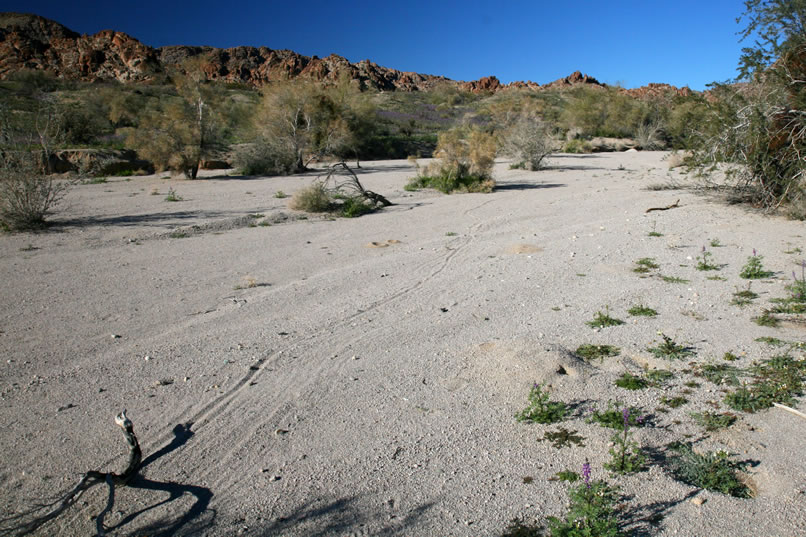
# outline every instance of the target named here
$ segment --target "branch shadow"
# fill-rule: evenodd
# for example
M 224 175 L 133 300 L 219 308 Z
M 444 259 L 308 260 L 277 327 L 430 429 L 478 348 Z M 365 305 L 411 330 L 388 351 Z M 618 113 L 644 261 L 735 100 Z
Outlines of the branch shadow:
M 494 191 L 517 191 L 524 190 L 541 189 L 565 187 L 567 186 L 566 184 L 554 183 L 528 183 L 517 182 L 513 183 L 497 183 L 495 186 Z
M 139 474 L 128 484 L 128 488 L 168 493 L 168 497 L 164 499 L 128 515 L 114 525 L 106 527 L 110 530 L 120 528 L 132 522 L 141 515 L 159 507 L 167 505 L 187 495 L 194 497 L 193 504 L 185 511 L 171 517 L 165 517 L 137 530 L 133 535 L 167 536 L 192 535 L 212 526 L 216 517 L 216 512 L 208 508 L 213 495 L 210 489 L 199 486 L 169 482 L 161 482 L 148 479 Z M 185 445 L 193 437 L 192 422 L 176 425 L 173 430 L 174 437 L 169 443 L 143 460 L 140 466 L 140 470 Z
M 203 211 L 178 211 L 174 212 L 162 212 L 131 215 L 99 216 L 88 216 L 69 219 L 59 219 L 52 222 L 53 227 L 58 228 L 93 226 L 123 226 L 152 225 L 156 226 L 165 225 L 165 221 L 174 220 L 178 226 L 187 220 L 194 219 L 237 218 L 246 216 L 241 212 Z
M 372 530 L 371 535 L 381 537 L 391 537 L 401 535 L 412 535 L 411 528 L 435 503 L 429 502 L 418 506 L 400 518 L 392 514 L 377 512 L 368 512 L 357 505 L 359 498 L 354 496 L 321 502 L 311 500 L 295 508 L 285 516 L 279 517 L 256 531 L 255 535 L 267 537 L 292 533 L 303 534 L 310 537 L 322 537 L 346 534 L 364 534 L 365 526 L 380 524 L 381 528 Z

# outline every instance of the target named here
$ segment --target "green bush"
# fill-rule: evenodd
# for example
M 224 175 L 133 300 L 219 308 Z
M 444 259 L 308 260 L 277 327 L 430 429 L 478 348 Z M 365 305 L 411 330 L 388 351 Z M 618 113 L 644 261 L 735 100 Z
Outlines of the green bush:
M 294 194 L 289 202 L 289 209 L 311 212 L 327 212 L 331 210 L 333 202 L 331 198 L 322 184 L 318 182 L 294 192 Z
M 445 193 L 460 192 L 491 192 L 495 185 L 492 173 L 496 150 L 496 144 L 493 136 L 478 129 L 459 128 L 440 133 L 436 153 L 438 160 L 421 170 L 418 176 L 411 179 L 405 188 L 411 190 L 422 188 L 433 188 Z
M 563 147 L 562 151 L 566 153 L 579 154 L 591 153 L 593 151 L 593 147 L 588 141 L 576 138 L 571 140 L 567 141 Z

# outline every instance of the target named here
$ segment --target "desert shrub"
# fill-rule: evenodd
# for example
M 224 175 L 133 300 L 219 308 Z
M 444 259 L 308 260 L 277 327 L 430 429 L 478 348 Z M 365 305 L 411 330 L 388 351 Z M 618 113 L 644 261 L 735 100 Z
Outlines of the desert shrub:
M 13 231 L 34 230 L 46 227 L 46 217 L 55 205 L 63 198 L 68 186 L 68 182 L 57 180 L 46 174 L 39 153 L 27 151 L 12 152 L 0 152 L 0 226 Z
M 54 150 L 63 139 L 63 133 L 60 108 L 55 100 L 39 95 L 37 103 L 31 111 L 22 118 L 0 106 L 0 227 L 13 231 L 33 230 L 45 227 L 47 215 L 63 197 L 70 183 L 66 181 L 54 179 L 51 175 L 51 159 Z
M 567 141 L 563 147 L 563 152 L 568 153 L 579 154 L 590 153 L 593 151 L 593 147 L 591 143 L 585 140 L 574 138 L 574 139 Z
M 184 174 L 189 179 L 196 179 L 201 159 L 216 158 L 225 148 L 222 126 L 223 122 L 219 110 L 224 99 L 219 87 L 208 83 L 202 76 L 184 76 L 176 74 L 174 78 L 174 93 L 152 101 L 150 107 L 140 112 L 137 128 L 129 127 L 121 130 L 126 136 L 127 145 L 136 149 L 141 156 L 152 162 L 158 170 L 170 170 Z M 192 71 L 192 60 L 187 69 Z M 198 65 L 197 73 L 203 73 Z
M 326 212 L 332 209 L 332 199 L 328 194 L 322 183 L 316 182 L 295 192 L 288 204 L 290 209 L 311 212 Z
M 495 184 L 492 178 L 492 169 L 496 152 L 496 144 L 494 136 L 475 128 L 458 128 L 443 132 L 439 136 L 436 153 L 438 160 L 421 170 L 418 176 L 412 179 L 406 189 L 429 187 L 448 193 L 459 191 L 464 192 L 491 192 Z
M 798 205 L 806 197 L 805 166 L 802 156 L 806 148 L 806 118 L 803 113 L 806 103 L 806 88 L 802 82 L 806 76 L 806 29 L 802 23 L 805 10 L 802 2 L 746 0 L 743 18 L 747 25 L 742 32 L 742 39 L 753 37 L 753 46 L 744 48 L 739 67 L 740 77 L 746 84 L 717 84 L 712 92 L 714 102 L 708 115 L 704 131 L 697 144 L 696 160 L 703 171 L 718 163 L 736 164 L 727 168 L 728 176 L 747 199 L 769 208 L 777 208 L 786 204 Z
M 732 460 L 727 452 L 722 451 L 701 453 L 695 452 L 691 444 L 679 443 L 670 446 L 670 454 L 667 460 L 667 469 L 675 478 L 687 484 L 739 498 L 748 498 L 752 496 L 752 491 L 740 480 L 737 472 L 741 471 L 746 467 L 746 463 L 739 462 Z
M 234 150 L 233 164 L 243 175 L 289 175 L 295 170 L 295 154 L 287 150 L 287 146 L 272 140 L 261 137 L 251 144 L 241 145 Z
M 540 169 L 544 159 L 552 153 L 554 144 L 548 125 L 539 118 L 531 115 L 522 115 L 503 131 L 499 137 L 501 153 L 514 159 L 514 167 L 523 167 L 533 171 Z

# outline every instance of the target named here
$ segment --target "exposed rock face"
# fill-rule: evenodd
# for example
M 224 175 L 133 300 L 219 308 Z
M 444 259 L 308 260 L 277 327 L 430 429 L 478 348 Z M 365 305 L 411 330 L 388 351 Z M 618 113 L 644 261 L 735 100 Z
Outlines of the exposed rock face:
M 289 77 L 304 77 L 316 80 L 335 80 L 345 75 L 366 87 L 389 91 L 396 90 L 411 91 L 426 90 L 447 78 L 384 68 L 368 60 L 354 64 L 337 55 L 320 58 L 303 56 L 292 51 L 250 47 L 238 47 L 226 49 L 207 47 L 173 46 L 154 49 L 123 33 L 106 30 L 91 36 L 80 35 L 56 22 L 34 15 L 3 13 L 0 17 L 0 80 L 22 69 L 46 70 L 61 78 L 89 81 L 104 80 L 116 80 L 122 82 L 145 82 L 157 80 L 173 69 L 182 70 L 182 62 L 196 57 L 208 79 L 252 85 L 261 85 L 273 80 Z
M 17 71 L 24 69 L 46 70 L 64 78 L 88 80 L 108 80 L 115 79 L 123 82 L 152 80 L 161 70 L 155 50 L 123 33 L 107 30 L 91 36 L 82 36 L 53 21 L 34 15 L 6 13 L 0 15 L 0 78 L 5 78 Z
M 664 83 L 652 83 L 638 88 L 622 90 L 624 93 L 633 97 L 645 99 L 650 98 L 655 98 L 670 95 L 686 97 L 693 95 L 694 93 L 690 88 L 686 87 L 680 88 Z
M 459 87 L 460 89 L 474 93 L 487 92 L 495 92 L 504 87 L 495 76 L 491 76 L 487 77 L 484 77 L 476 81 L 466 82 L 460 82 Z
M 454 82 L 444 77 L 401 71 L 380 66 L 368 60 L 353 63 L 335 54 L 322 58 L 304 56 L 289 50 L 274 50 L 264 47 L 239 47 L 223 49 L 211 47 L 171 46 L 154 49 L 121 32 L 106 29 L 91 36 L 81 35 L 56 22 L 36 15 L 0 13 L 0 80 L 24 69 L 48 71 L 61 78 L 88 81 L 150 82 L 163 80 L 169 72 L 182 71 L 186 61 L 193 59 L 209 80 L 260 86 L 274 80 L 299 77 L 320 81 L 335 81 L 344 76 L 357 82 L 360 86 L 384 91 L 423 91 L 445 82 L 456 84 L 462 90 L 476 93 L 518 89 L 534 90 L 572 88 L 581 85 L 604 88 L 596 79 L 577 71 L 568 76 L 542 86 L 531 81 L 503 84 L 494 76 L 484 77 L 476 81 Z M 651 84 L 643 88 L 623 90 L 634 97 L 648 97 L 674 92 L 679 95 L 691 95 L 689 88 L 680 89 L 664 84 Z

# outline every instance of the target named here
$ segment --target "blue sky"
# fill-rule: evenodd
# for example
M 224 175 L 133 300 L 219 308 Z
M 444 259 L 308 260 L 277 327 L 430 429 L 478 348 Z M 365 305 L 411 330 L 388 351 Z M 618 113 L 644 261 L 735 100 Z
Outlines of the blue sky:
M 356 62 L 367 58 L 386 67 L 469 80 L 495 74 L 501 81 L 528 80 L 546 83 L 579 70 L 607 83 L 635 87 L 656 81 L 702 90 L 707 83 L 733 78 L 742 44 L 738 42 L 736 18 L 743 12 L 742 0 L 680 0 L 660 2 L 655 0 L 461 1 L 362 1 L 346 2 L 306 0 L 249 2 L 144 0 L 125 2 L 2 0 L 1 10 L 33 13 L 56 20 L 77 32 L 91 34 L 104 29 L 122 30 L 150 46 L 182 44 L 227 47 L 246 45 L 293 50 L 302 54 L 324 56 L 334 53 Z

